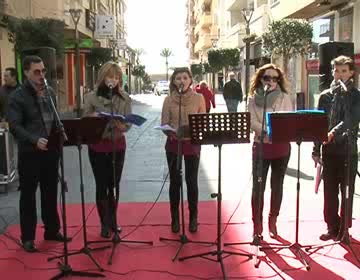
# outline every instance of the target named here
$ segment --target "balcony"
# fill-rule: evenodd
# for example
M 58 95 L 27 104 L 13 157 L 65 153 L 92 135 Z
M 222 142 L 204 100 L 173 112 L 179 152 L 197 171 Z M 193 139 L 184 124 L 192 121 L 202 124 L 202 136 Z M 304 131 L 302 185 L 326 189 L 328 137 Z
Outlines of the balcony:
M 210 13 L 205 13 L 200 16 L 199 24 L 201 28 L 205 28 L 209 27 L 212 23 L 212 17 Z
M 228 5 L 226 6 L 226 10 L 229 11 L 238 11 L 244 8 L 247 8 L 247 0 L 228 0 Z
M 200 37 L 198 41 L 195 45 L 195 52 L 198 52 L 202 50 L 210 48 L 212 45 L 211 40 L 209 35 L 205 35 L 205 36 Z

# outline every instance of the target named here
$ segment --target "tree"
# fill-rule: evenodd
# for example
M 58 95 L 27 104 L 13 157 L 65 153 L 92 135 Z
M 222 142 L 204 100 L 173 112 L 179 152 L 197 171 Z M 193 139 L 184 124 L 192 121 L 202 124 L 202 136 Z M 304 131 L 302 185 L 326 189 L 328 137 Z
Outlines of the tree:
M 15 44 L 15 49 L 17 53 L 21 53 L 23 50 L 32 48 L 43 47 L 50 47 L 55 49 L 57 57 L 61 57 L 64 51 L 64 29 L 65 23 L 62 21 L 49 18 L 28 18 L 24 19 L 14 18 L 9 18 L 8 22 L 8 26 L 9 30 L 13 35 Z
M 199 83 L 202 78 L 203 70 L 203 64 L 191 64 L 190 67 L 190 69 L 194 79 L 195 80 Z
M 160 55 L 161 56 L 165 58 L 166 70 L 166 79 L 168 82 L 168 56 L 169 58 L 172 54 L 172 52 L 169 48 L 165 48 L 161 50 Z
M 140 64 L 140 58 L 144 53 L 145 55 L 145 53 L 144 49 L 140 48 L 136 48 L 135 50 L 134 48 L 134 52 L 136 56 L 136 63 L 139 64 Z
M 276 56 L 283 56 L 283 69 L 286 74 L 288 71 L 288 63 L 290 58 L 297 55 L 303 55 L 307 53 L 309 48 L 311 45 L 311 41 L 313 34 L 313 30 L 311 24 L 305 21 L 294 20 L 290 19 L 282 19 L 284 20 L 274 21 L 269 25 L 269 30 L 262 35 L 263 45 L 264 51 L 265 49 L 265 54 L 271 57 Z
M 141 81 L 146 73 L 145 70 L 145 66 L 143 65 L 135 65 L 133 71 L 132 70 L 132 75 L 136 77 L 136 90 L 141 92 L 142 87 L 141 85 Z

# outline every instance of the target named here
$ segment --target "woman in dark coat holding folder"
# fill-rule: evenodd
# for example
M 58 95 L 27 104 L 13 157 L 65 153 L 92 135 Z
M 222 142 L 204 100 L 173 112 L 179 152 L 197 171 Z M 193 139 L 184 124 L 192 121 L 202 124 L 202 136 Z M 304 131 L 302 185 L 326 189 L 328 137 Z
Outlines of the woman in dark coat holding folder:
M 110 121 L 105 129 L 101 142 L 95 144 L 89 145 L 89 157 L 96 183 L 96 203 L 101 225 L 101 236 L 105 238 L 109 238 L 112 230 L 120 232 L 121 228 L 117 227 L 116 216 L 117 205 L 119 198 L 119 185 L 125 158 L 126 142 L 124 133 L 129 130 L 131 125 L 115 120 L 112 127 Z M 131 113 L 131 100 L 127 94 L 122 89 L 122 72 L 120 67 L 114 62 L 107 62 L 100 68 L 95 91 L 85 96 L 84 112 L 84 116 L 92 116 L 97 117 L 99 112 L 111 113 L 111 103 L 113 103 L 113 113 L 118 114 L 127 115 Z M 114 194 L 113 171 L 112 161 L 113 157 L 113 144 L 115 147 L 115 154 L 116 158 L 115 163 L 115 186 L 116 194 Z M 111 128 L 114 127 L 114 144 L 112 140 Z

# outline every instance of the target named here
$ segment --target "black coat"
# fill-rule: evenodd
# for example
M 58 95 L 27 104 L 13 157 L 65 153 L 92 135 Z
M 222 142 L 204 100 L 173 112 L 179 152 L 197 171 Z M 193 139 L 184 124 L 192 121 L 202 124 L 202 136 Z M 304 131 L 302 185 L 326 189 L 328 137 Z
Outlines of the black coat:
M 350 133 L 350 140 L 352 145 L 351 154 L 357 154 L 357 138 L 360 119 L 360 91 L 350 84 L 347 92 L 340 91 L 340 87 L 333 91 L 329 90 L 326 90 L 320 94 L 318 109 L 324 110 L 327 113 L 329 126 L 328 127 L 328 131 L 334 133 L 334 140 L 323 146 L 323 155 L 339 155 L 347 153 L 347 135 L 346 133 L 348 129 Z M 321 144 L 318 143 L 314 145 L 313 155 L 320 155 L 320 148 Z
M 37 150 L 37 143 L 39 139 L 47 135 L 45 124 L 42 116 L 40 106 L 37 100 L 36 92 L 32 86 L 27 80 L 25 83 L 10 95 L 7 115 L 7 119 L 9 123 L 10 131 L 18 142 L 19 152 L 29 152 Z M 50 94 L 55 104 L 56 104 L 54 91 L 50 88 L 48 91 Z

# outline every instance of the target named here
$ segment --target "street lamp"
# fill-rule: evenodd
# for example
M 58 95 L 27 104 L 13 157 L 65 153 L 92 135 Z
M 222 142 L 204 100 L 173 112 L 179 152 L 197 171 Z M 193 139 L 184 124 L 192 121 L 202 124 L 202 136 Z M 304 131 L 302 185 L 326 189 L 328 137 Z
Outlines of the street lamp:
M 80 9 L 70 9 L 69 12 L 73 21 L 75 28 L 75 49 L 76 69 L 76 101 L 77 107 L 76 109 L 77 113 L 77 117 L 80 118 L 81 116 L 81 106 L 80 85 L 80 56 L 79 41 L 78 24 L 81 17 L 82 10 Z
M 250 23 L 254 10 L 249 8 L 245 8 L 241 10 L 242 16 L 243 16 L 246 23 L 246 42 L 245 40 L 246 46 L 245 44 L 246 51 L 246 55 L 245 74 L 245 104 L 247 109 L 247 103 L 249 87 L 250 75 L 250 42 L 249 38 L 250 32 Z
M 128 87 L 128 93 L 131 94 L 131 69 L 132 65 L 131 61 L 132 57 L 132 52 L 130 48 L 127 48 L 126 50 L 128 57 L 128 79 L 127 83 Z
M 214 50 L 217 47 L 218 39 L 219 38 L 211 38 L 211 43 Z M 213 70 L 212 77 L 212 82 L 213 92 L 215 95 L 215 70 Z

